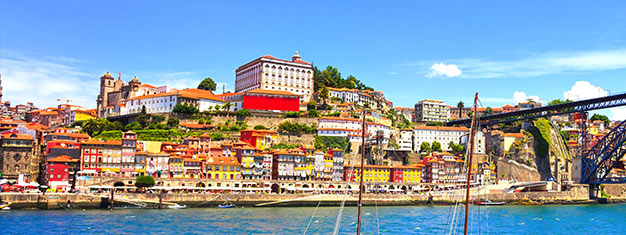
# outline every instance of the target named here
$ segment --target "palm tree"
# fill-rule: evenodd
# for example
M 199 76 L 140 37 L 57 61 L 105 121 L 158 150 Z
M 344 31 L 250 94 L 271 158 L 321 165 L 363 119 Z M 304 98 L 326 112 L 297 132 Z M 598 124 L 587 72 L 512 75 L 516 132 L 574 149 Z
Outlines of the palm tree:
M 229 102 L 227 102 L 223 104 L 222 107 L 225 112 L 226 112 L 227 116 L 228 119 L 229 115 L 230 109 L 233 105 Z
M 464 103 L 463 101 L 459 101 L 459 104 L 458 102 L 457 107 L 459 111 L 459 117 L 457 118 L 461 119 L 462 113 L 462 111 L 464 107 Z
M 82 130 L 86 132 L 90 135 L 91 135 L 99 129 L 99 124 L 97 120 L 98 119 L 89 119 L 85 121 L 82 126 Z

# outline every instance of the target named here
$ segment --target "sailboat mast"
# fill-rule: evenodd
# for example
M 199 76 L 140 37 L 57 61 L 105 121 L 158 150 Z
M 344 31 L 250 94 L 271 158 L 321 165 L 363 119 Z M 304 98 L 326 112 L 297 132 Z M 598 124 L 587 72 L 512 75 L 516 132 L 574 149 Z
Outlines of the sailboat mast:
M 464 235 L 468 235 L 468 227 L 469 211 L 470 189 L 471 169 L 474 150 L 474 143 L 476 127 L 477 115 L 478 115 L 477 110 L 478 92 L 476 92 L 474 102 L 474 112 L 472 116 L 472 121 L 470 133 L 470 147 L 469 156 L 468 160 L 466 189 L 465 208 L 464 232 Z
M 358 209 L 358 210 L 357 233 L 355 234 L 360 235 L 361 227 L 362 202 L 363 184 L 364 167 L 365 145 L 365 137 L 366 129 L 365 108 L 363 108 L 362 125 L 362 141 L 361 152 L 362 154 L 360 168 L 359 172 L 360 172 L 359 188 Z

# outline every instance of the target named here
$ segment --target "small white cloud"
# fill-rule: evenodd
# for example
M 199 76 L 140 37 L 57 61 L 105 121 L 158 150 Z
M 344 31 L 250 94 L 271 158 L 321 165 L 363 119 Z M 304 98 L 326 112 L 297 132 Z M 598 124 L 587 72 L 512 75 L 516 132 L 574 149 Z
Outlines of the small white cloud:
M 524 92 L 519 91 L 515 91 L 513 95 L 513 99 L 516 105 L 517 104 L 529 101 L 527 100 L 532 100 L 539 103 L 541 101 L 539 97 L 540 96 L 535 95 L 529 96 Z
M 590 99 L 609 95 L 608 92 L 600 87 L 597 87 L 586 81 L 577 81 L 571 88 L 569 91 L 564 92 L 563 96 L 565 100 L 566 99 L 575 100 L 573 101 L 579 100 Z
M 614 121 L 619 121 L 626 120 L 626 107 L 619 107 L 617 108 L 611 108 L 610 110 L 612 114 L 610 119 Z
M 454 64 L 449 64 L 447 65 L 443 63 L 436 63 L 431 66 L 430 71 L 431 72 L 426 75 L 428 77 L 456 77 L 461 75 L 462 73 L 458 66 Z

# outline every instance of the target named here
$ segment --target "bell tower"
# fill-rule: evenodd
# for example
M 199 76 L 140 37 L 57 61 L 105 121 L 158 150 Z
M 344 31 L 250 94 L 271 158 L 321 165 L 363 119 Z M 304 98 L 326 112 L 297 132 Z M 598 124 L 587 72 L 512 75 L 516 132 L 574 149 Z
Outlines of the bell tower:
M 103 117 L 103 113 L 104 109 L 108 104 L 108 93 L 114 91 L 114 79 L 109 72 L 107 72 L 101 77 L 100 78 L 100 92 L 97 99 L 97 116 L 99 117 Z

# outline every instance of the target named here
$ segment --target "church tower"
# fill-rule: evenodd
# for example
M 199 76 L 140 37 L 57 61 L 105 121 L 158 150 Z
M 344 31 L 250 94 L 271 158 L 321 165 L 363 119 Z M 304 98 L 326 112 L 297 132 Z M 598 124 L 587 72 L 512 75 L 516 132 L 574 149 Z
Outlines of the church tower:
M 104 117 L 103 113 L 104 109 L 108 104 L 108 93 L 114 91 L 114 79 L 109 72 L 106 72 L 100 79 L 101 83 L 100 84 L 100 92 L 97 99 L 97 116 L 100 117 Z

